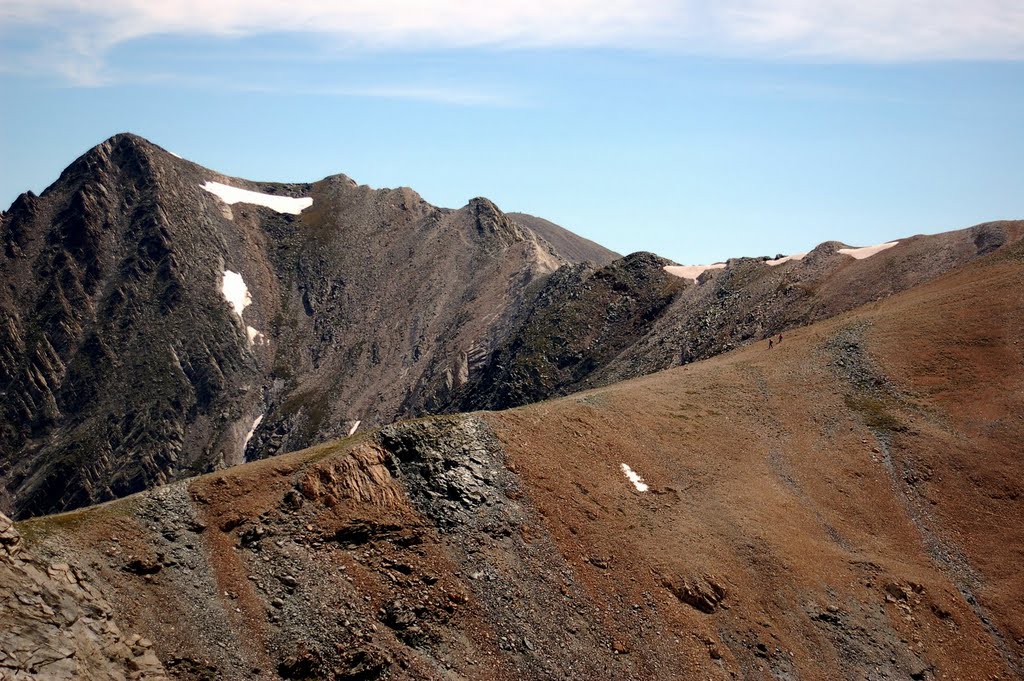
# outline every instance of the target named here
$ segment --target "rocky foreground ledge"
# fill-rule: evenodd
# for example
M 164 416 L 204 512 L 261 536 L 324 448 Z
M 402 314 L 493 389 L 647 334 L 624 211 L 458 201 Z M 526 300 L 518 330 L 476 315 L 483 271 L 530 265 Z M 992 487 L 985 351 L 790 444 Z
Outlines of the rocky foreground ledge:
M 21 536 L 7 516 L 0 514 L 0 678 L 10 681 L 41 678 L 59 680 L 166 679 L 163 667 L 151 649 L 152 643 L 138 636 L 125 637 L 112 617 L 112 609 L 95 588 L 83 579 L 81 572 L 65 563 L 44 564 L 23 548 Z

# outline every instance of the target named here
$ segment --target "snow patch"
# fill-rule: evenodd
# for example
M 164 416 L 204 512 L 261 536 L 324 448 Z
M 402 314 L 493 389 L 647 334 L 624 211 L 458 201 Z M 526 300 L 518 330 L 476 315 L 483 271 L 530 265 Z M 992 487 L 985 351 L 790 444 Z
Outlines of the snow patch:
M 639 492 L 646 492 L 649 490 L 649 486 L 644 481 L 631 467 L 624 463 L 620 464 L 621 470 Z
M 246 329 L 248 341 L 250 345 L 256 344 L 258 345 L 262 345 L 264 341 L 263 334 L 252 326 L 247 326 Z
M 347 436 L 350 437 L 355 434 L 361 423 L 361 420 L 356 420 L 349 430 Z
M 238 273 L 226 269 L 223 275 L 222 290 L 223 295 L 232 307 L 236 315 L 241 319 L 244 311 L 252 302 L 251 296 L 242 276 Z
M 246 449 L 249 442 L 253 436 L 256 430 L 264 418 L 264 414 L 260 414 L 254 421 L 244 440 L 242 448 L 242 457 L 243 461 L 247 461 L 245 454 Z
M 678 266 L 670 265 L 663 268 L 669 274 L 682 278 L 690 279 L 695 281 L 702 273 L 709 270 L 722 269 L 726 267 L 726 263 L 717 263 L 709 265 L 700 265 Z
M 808 253 L 798 253 L 771 260 L 765 261 L 765 264 L 769 266 L 777 266 L 787 262 L 802 260 Z
M 896 241 L 888 242 L 871 246 L 859 248 L 852 248 L 838 249 L 838 253 L 851 256 L 856 259 L 865 259 L 877 253 L 893 247 L 897 245 L 900 241 Z
M 168 151 L 171 155 L 179 159 L 185 160 L 181 156 L 173 152 Z
M 265 337 L 259 330 L 252 326 L 244 325 L 243 315 L 245 310 L 252 302 L 252 297 L 241 275 L 241 274 L 226 269 L 223 274 L 222 293 L 224 297 L 231 306 L 234 312 L 243 324 L 249 346 L 258 345 L 264 345 Z
M 312 205 L 313 201 L 311 197 L 297 198 L 273 195 L 247 190 L 211 181 L 206 181 L 201 188 L 215 195 L 227 204 L 246 203 L 268 207 L 277 212 L 297 215 Z

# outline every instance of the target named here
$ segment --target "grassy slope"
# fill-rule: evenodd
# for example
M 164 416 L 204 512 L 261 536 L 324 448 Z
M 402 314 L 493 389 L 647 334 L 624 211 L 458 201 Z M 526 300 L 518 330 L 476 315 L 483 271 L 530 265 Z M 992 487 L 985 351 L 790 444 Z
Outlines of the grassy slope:
M 701 640 L 750 673 L 757 672 L 745 651 L 760 642 L 782 651 L 763 664 L 785 670 L 785 659 L 809 676 L 857 675 L 873 662 L 917 652 L 906 664 L 938 669 L 954 678 L 984 678 L 1001 671 L 1004 658 L 1019 660 L 1024 620 L 1017 605 L 1024 595 L 1022 499 L 1024 415 L 1024 269 L 1018 249 L 837 319 L 791 333 L 772 351 L 760 343 L 718 358 L 581 395 L 491 416 L 557 542 L 581 574 L 589 577 L 593 596 L 611 603 L 642 602 L 644 593 L 658 593 L 665 630 L 689 634 L 688 649 Z M 662 581 L 708 574 L 726 586 L 732 607 L 709 617 L 663 597 Z M 640 634 L 633 619 L 610 617 L 607 625 L 653 659 L 665 656 L 663 638 Z M 618 468 L 627 462 L 660 494 L 635 494 Z M 833 626 L 819 617 L 830 606 L 861 629 Z M 607 557 L 612 569 L 593 569 L 588 557 Z M 696 653 L 692 664 L 705 668 L 707 659 Z M 872 646 L 889 654 L 867 655 Z
M 905 678 L 913 673 L 966 679 L 1021 674 L 1006 665 L 1022 653 L 1024 576 L 1021 480 L 1024 400 L 1024 263 L 1016 247 L 916 289 L 791 334 L 771 352 L 761 343 L 705 362 L 570 397 L 485 416 L 500 437 L 537 517 L 516 541 L 552 540 L 560 555 L 550 574 L 532 574 L 525 586 L 542 588 L 566 566 L 573 576 L 564 598 L 581 609 L 604 643 L 591 654 L 613 679 L 797 675 L 801 678 Z M 109 551 L 151 553 L 143 522 L 112 513 L 110 507 L 76 513 L 74 522 L 45 519 L 22 524 L 27 538 L 46 553 L 74 552 L 93 565 L 124 621 L 156 640 L 161 653 L 221 654 L 202 640 L 233 627 L 251 664 L 274 665 L 261 651 L 283 630 L 265 623 L 267 594 L 250 585 L 263 579 L 224 520 L 237 513 L 271 523 L 296 478 L 311 466 L 348 456 L 348 442 L 231 469 L 186 483 L 198 514 L 209 527 L 197 540 L 199 566 L 182 582 L 169 567 L 152 582 L 119 572 Z M 487 587 L 457 571 L 459 546 L 432 532 L 423 548 L 400 558 L 442 575 L 446 591 L 470 594 L 467 610 L 444 625 L 466 633 L 464 649 L 448 641 L 457 672 L 469 678 L 512 678 L 531 669 L 521 656 L 557 654 L 559 640 L 534 640 L 538 653 L 503 651 L 495 635 L 504 624 L 478 605 Z M 355 551 L 308 549 L 310 537 L 289 549 L 288 560 L 322 580 L 337 579 L 336 563 L 346 565 L 354 581 L 338 592 L 339 603 L 360 606 L 367 593 L 369 614 L 400 588 L 358 561 Z M 408 524 L 420 517 L 406 505 L 390 508 L 345 501 L 291 525 L 270 526 L 274 532 L 319 536 L 319 522 L 341 524 L 355 517 Z M 710 588 L 711 583 L 724 587 L 725 597 L 710 615 L 685 604 L 672 593 Z M 618 468 L 626 462 L 649 482 L 653 491 L 638 495 Z M 440 676 L 439 667 L 417 654 L 410 657 L 410 675 Z M 544 610 L 512 606 L 519 617 L 545 619 Z M 227 614 L 200 629 L 196 618 L 220 609 Z M 482 552 L 498 565 L 506 557 L 500 543 Z M 322 611 L 299 609 L 281 616 L 322 618 Z M 192 606 L 175 594 L 189 584 Z M 563 642 L 580 638 L 566 622 Z M 460 662 L 463 656 L 488 661 L 478 666 Z M 201 573 L 217 589 L 203 592 Z M 140 504 L 139 496 L 116 504 Z M 377 646 L 388 631 L 373 634 Z

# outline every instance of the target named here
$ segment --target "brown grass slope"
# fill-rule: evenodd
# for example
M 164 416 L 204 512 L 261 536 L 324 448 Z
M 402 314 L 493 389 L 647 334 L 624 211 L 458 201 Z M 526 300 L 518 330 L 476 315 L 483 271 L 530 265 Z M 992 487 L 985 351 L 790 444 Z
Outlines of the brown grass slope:
M 761 343 L 682 368 L 507 412 L 426 419 L 179 483 L 100 507 L 20 524 L 27 546 L 45 559 L 75 563 L 110 602 L 120 627 L 149 637 L 168 673 L 179 678 L 511 678 L 985 679 L 1021 677 L 1024 648 L 1024 524 L 1024 459 L 1024 252 L 1018 244 L 910 291 L 791 333 L 772 351 Z M 639 494 L 619 470 L 626 462 L 652 487 Z
M 1024 235 L 1024 220 L 991 222 L 933 235 L 917 235 L 901 239 L 897 245 L 861 260 L 837 252 L 845 245 L 834 241 L 823 242 L 800 260 L 769 267 L 761 258 L 731 258 L 724 269 L 708 271 L 673 302 L 644 335 L 611 362 L 594 373 L 581 387 L 594 387 L 710 357 L 750 341 L 766 338 L 792 328 L 809 325 L 922 284 L 985 255 L 1018 242 Z
M 1017 678 L 1023 673 L 1024 618 L 1019 607 L 1024 589 L 1024 501 L 1022 497 L 1024 422 L 1024 259 L 1018 248 L 886 301 L 790 334 L 771 352 L 761 343 L 711 360 L 582 395 L 492 417 L 549 530 L 598 598 L 612 607 L 607 626 L 631 645 L 652 676 L 674 655 L 667 634 L 674 633 L 695 677 L 717 667 L 704 656 L 701 643 L 741 677 L 860 678 Z M 691 600 L 714 583 L 724 588 L 724 599 L 710 616 L 671 601 L 664 585 Z M 619 467 L 628 462 L 657 493 L 631 494 Z M 642 603 L 654 593 L 659 623 L 653 632 L 643 626 L 646 609 L 629 610 L 628 603 Z M 609 569 L 595 569 L 587 562 L 596 554 Z

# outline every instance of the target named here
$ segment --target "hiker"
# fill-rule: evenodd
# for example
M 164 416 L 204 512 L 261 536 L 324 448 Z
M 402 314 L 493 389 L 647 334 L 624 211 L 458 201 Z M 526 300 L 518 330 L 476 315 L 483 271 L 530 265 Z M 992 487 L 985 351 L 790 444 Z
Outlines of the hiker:
M 770 338 L 769 341 L 768 348 L 770 351 L 773 347 L 773 339 Z
M 781 333 L 780 334 L 778 338 L 777 343 L 777 344 L 781 344 L 783 340 L 783 337 Z

